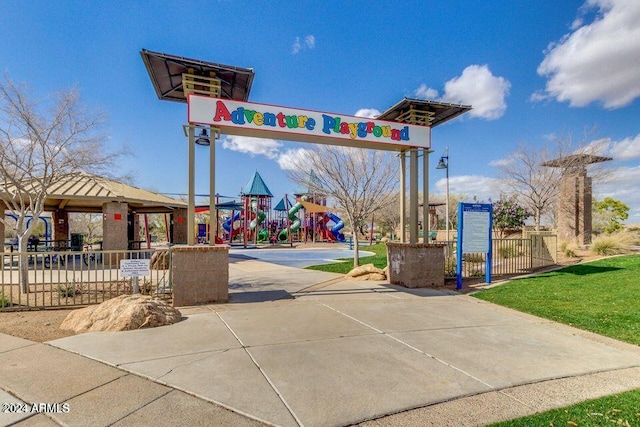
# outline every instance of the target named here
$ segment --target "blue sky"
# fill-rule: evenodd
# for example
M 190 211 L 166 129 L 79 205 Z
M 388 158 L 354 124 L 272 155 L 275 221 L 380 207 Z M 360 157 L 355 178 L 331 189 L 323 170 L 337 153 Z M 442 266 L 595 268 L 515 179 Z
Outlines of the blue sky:
M 637 0 L 401 2 L 286 1 L 258 2 L 225 1 L 191 2 L 67 1 L 61 2 L 4 0 L 0 18 L 0 67 L 14 80 L 28 82 L 38 97 L 77 85 L 87 106 L 108 113 L 108 145 L 128 147 L 133 156 L 122 161 L 123 172 L 133 172 L 135 185 L 165 193 L 187 192 L 187 143 L 181 127 L 186 121 L 186 105 L 158 100 L 138 52 L 143 49 L 254 69 L 256 74 L 249 101 L 352 115 L 364 111 L 383 111 L 406 96 L 473 105 L 472 113 L 434 129 L 431 163 L 432 194 L 444 194 L 444 174 L 434 167 L 447 146 L 450 150 L 451 192 L 481 199 L 497 196 L 493 180 L 499 172 L 495 165 L 516 151 L 519 145 L 542 146 L 555 136 L 598 145 L 601 153 L 616 158 L 607 165 L 614 173 L 595 187 L 596 197 L 613 196 L 632 207 L 629 222 L 640 223 L 640 192 L 636 190 L 640 176 L 640 42 L 640 4 Z M 288 142 L 224 137 L 217 147 L 217 192 L 234 197 L 257 169 L 277 199 L 297 188 L 284 174 L 288 158 L 306 145 Z M 198 147 L 196 192 L 208 194 L 208 170 L 206 148 Z

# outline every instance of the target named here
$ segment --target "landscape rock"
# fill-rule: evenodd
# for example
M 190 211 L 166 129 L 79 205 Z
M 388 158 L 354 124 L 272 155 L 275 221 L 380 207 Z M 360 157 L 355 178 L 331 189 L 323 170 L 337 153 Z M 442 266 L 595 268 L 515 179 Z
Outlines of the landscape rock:
M 385 274 L 375 273 L 370 273 L 362 275 L 361 275 L 354 278 L 354 280 L 361 281 L 383 281 L 387 279 L 387 277 Z
M 366 264 L 361 266 L 360 266 L 353 269 L 348 273 L 347 272 L 347 276 L 352 277 L 356 277 L 364 275 L 373 273 L 384 274 L 383 270 L 380 269 L 376 267 L 372 264 Z
M 73 331 L 77 333 L 95 331 L 120 331 L 147 328 L 168 325 L 178 322 L 182 318 L 181 312 L 163 301 L 146 295 L 121 295 L 121 296 L 108 300 L 98 305 L 72 311 L 61 324 L 60 329 Z
M 385 270 L 380 269 L 376 267 L 372 264 L 367 264 L 354 268 L 346 275 L 360 281 L 373 280 L 379 281 L 387 279 L 387 275 Z

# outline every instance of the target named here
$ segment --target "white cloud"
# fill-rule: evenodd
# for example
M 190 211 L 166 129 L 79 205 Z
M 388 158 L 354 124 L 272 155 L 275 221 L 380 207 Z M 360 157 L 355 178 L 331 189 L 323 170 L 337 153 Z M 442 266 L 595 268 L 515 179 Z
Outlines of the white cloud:
M 620 141 L 613 141 L 609 138 L 605 138 L 590 142 L 587 146 L 585 151 L 589 153 L 593 153 L 597 155 L 608 156 L 612 157 L 615 160 L 625 161 L 629 160 L 640 159 L 640 133 L 634 137 L 628 137 Z
M 295 149 L 289 149 L 284 152 L 280 153 L 277 158 L 277 161 L 281 169 L 286 170 L 295 170 L 298 168 L 296 166 L 304 163 L 304 159 L 309 155 L 313 155 L 313 151 L 309 149 L 301 148 Z
M 497 167 L 508 166 L 512 164 L 513 164 L 515 159 L 513 157 L 509 158 L 505 158 L 496 160 L 489 162 L 489 166 Z
M 631 167 L 621 167 L 613 169 L 610 174 L 607 174 L 600 182 L 594 182 L 594 197 L 601 200 L 607 197 L 611 197 L 624 203 L 630 207 L 628 223 L 636 223 L 640 222 L 640 194 L 637 190 L 638 176 L 640 176 L 640 165 Z
M 313 49 L 315 46 L 315 37 L 312 35 L 307 35 L 305 38 L 305 42 L 306 46 L 310 49 Z
M 483 201 L 488 202 L 488 199 L 497 200 L 500 194 L 500 184 L 499 180 L 493 178 L 475 175 L 462 175 L 458 176 L 451 176 L 449 179 L 450 194 L 465 195 L 465 201 L 472 201 L 474 197 L 479 201 Z M 446 194 L 446 177 L 436 181 L 435 188 L 439 194 Z
M 588 0 L 580 10 L 581 15 L 599 9 L 592 22 L 586 23 L 582 16 L 576 19 L 572 26 L 572 32 L 564 36 L 557 42 L 551 43 L 545 53 L 545 57 L 537 70 L 539 75 L 547 78 L 545 92 L 533 94 L 531 99 L 535 102 L 551 96 L 561 102 L 568 101 L 571 106 L 582 107 L 594 102 L 601 102 L 605 108 L 612 109 L 624 107 L 640 96 L 640 2 L 636 0 Z
M 297 54 L 302 51 L 308 49 L 315 49 L 315 35 L 308 35 L 304 37 L 304 40 L 301 40 L 300 37 L 296 37 L 292 46 L 292 53 Z
M 509 81 L 502 77 L 494 76 L 487 65 L 471 65 L 464 69 L 461 76 L 452 79 L 445 83 L 445 89 L 443 97 L 441 99 L 443 102 L 472 105 L 473 109 L 467 114 L 472 117 L 477 117 L 489 120 L 493 120 L 501 117 L 505 113 L 507 106 L 505 99 L 509 92 L 511 85 Z
M 258 155 L 262 155 L 275 160 L 279 154 L 279 147 L 283 144 L 276 140 L 270 139 L 256 138 L 240 136 L 226 136 L 222 141 L 222 147 L 231 150 L 250 154 L 253 156 Z
M 439 94 L 437 90 L 429 87 L 425 84 L 423 82 L 414 92 L 415 96 L 418 98 L 428 100 L 433 100 L 437 99 Z
M 624 140 L 613 143 L 613 144 L 610 150 L 610 156 L 614 158 L 614 160 L 623 160 L 640 159 L 640 133 L 633 138 L 625 138 Z
M 364 109 L 360 109 L 354 114 L 356 117 L 375 118 L 380 115 L 380 111 L 376 109 L 368 108 L 362 108 Z

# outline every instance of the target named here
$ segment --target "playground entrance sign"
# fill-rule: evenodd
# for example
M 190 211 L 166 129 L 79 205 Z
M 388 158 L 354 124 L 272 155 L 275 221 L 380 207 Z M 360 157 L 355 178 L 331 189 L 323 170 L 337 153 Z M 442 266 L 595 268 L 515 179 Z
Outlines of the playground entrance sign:
M 187 98 L 189 123 L 206 124 L 219 127 L 224 134 L 291 140 L 303 142 L 321 143 L 387 150 L 397 150 L 409 147 L 430 149 L 430 128 L 425 126 L 328 113 L 218 98 L 207 97 L 190 94 Z
M 457 289 L 462 289 L 462 273 L 463 255 L 467 253 L 479 253 L 486 254 L 485 263 L 485 279 L 486 283 L 491 283 L 492 243 L 492 220 L 493 212 L 491 204 L 480 204 L 458 203 L 458 226 L 457 249 Z

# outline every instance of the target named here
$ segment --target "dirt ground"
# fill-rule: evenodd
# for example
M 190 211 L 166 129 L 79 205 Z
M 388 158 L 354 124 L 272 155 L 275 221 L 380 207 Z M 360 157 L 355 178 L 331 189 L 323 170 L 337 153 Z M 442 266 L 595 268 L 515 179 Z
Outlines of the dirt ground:
M 43 342 L 72 335 L 75 334 L 70 331 L 63 331 L 59 329 L 61 323 L 72 310 L 68 309 L 59 310 L 45 310 L 14 312 L 0 312 L 0 333 L 2 333 L 38 342 Z

